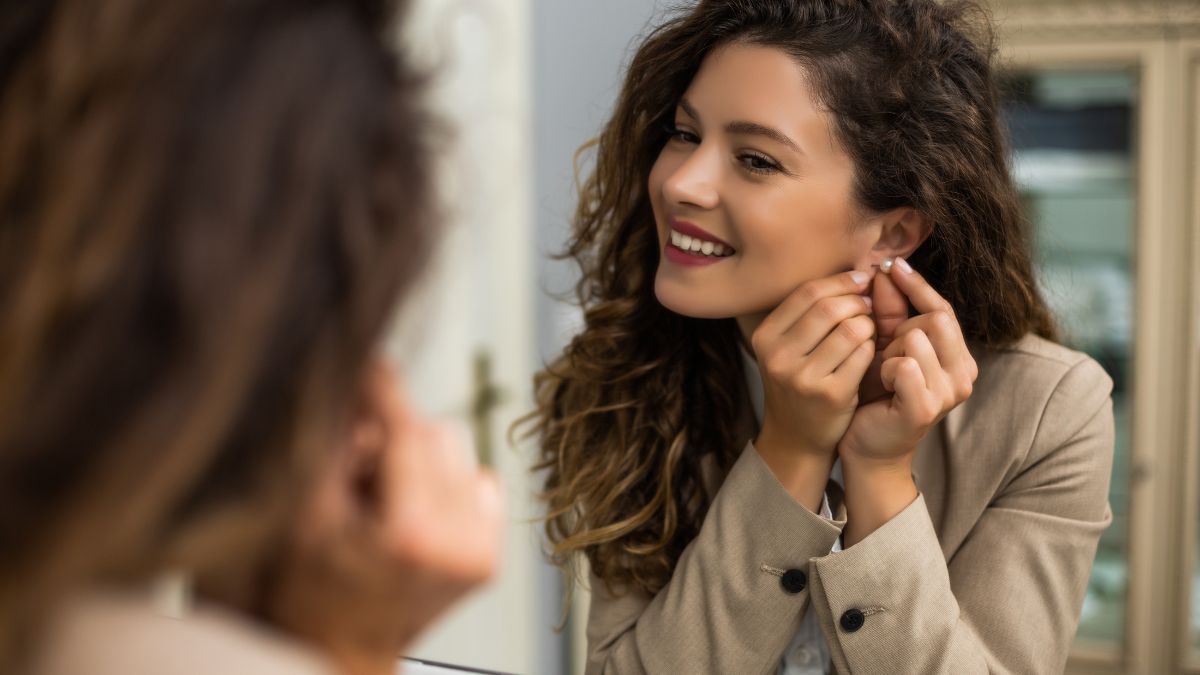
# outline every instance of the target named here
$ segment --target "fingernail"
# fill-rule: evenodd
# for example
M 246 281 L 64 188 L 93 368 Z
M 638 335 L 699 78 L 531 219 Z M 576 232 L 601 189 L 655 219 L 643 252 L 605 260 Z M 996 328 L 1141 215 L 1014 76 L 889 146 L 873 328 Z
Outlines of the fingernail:
M 858 271 L 853 271 L 851 277 L 855 283 L 860 285 L 865 283 L 869 280 L 869 276 L 866 272 Z
M 873 310 L 873 301 L 871 297 L 867 296 L 862 296 L 863 299 L 867 306 L 869 310 Z
M 910 273 L 913 271 L 911 266 L 909 264 L 904 258 L 900 257 L 895 257 L 895 263 L 902 271 L 906 273 Z

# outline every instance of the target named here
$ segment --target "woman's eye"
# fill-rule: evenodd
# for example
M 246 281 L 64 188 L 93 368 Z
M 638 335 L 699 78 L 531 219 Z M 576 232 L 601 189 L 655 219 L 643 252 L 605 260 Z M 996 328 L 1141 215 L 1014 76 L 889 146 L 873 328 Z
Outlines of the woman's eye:
M 673 125 L 668 125 L 667 132 L 669 136 L 669 140 L 678 141 L 686 143 L 694 144 L 699 142 L 699 137 L 693 133 L 679 128 Z
M 762 174 L 768 174 L 776 172 L 780 169 L 779 165 L 769 158 L 764 155 L 753 153 L 745 153 L 737 157 L 745 168 L 753 173 Z

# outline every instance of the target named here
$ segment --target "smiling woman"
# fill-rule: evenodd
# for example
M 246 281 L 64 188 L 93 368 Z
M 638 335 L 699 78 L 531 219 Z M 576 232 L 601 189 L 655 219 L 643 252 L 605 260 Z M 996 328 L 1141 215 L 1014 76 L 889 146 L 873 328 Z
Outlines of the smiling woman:
M 704 62 L 676 109 L 672 133 L 649 174 L 649 194 L 662 243 L 685 223 L 710 234 L 699 234 L 700 241 L 734 241 L 726 247 L 738 252 L 697 273 L 667 247 L 666 263 L 658 268 L 654 289 L 660 302 L 669 309 L 688 316 L 713 318 L 767 313 L 803 281 L 859 266 L 854 252 L 868 250 L 873 237 L 878 240 L 878 227 L 845 227 L 862 219 L 850 197 L 854 169 L 851 159 L 834 143 L 828 114 L 821 110 L 800 64 L 779 49 L 748 44 L 731 44 L 715 50 Z
M 710 0 L 684 8 L 649 34 L 634 57 L 579 203 L 568 251 L 583 271 L 577 290 L 586 325 L 557 360 L 536 377 L 539 407 L 531 417 L 541 441 L 549 514 L 546 528 L 558 562 L 572 570 L 581 555 L 590 563 L 592 600 L 588 629 L 588 673 L 1022 673 L 1062 671 L 1098 538 L 1111 519 L 1106 497 L 1113 449 L 1111 381 L 1094 360 L 1056 344 L 1054 322 L 1037 290 L 996 101 L 990 28 L 976 5 L 928 0 Z

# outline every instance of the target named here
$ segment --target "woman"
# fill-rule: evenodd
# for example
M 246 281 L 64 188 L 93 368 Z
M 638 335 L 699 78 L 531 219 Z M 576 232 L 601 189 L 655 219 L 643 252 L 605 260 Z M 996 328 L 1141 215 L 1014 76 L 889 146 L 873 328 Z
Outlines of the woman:
M 1064 669 L 1099 535 L 1112 519 L 1106 498 L 1114 443 L 1110 379 L 1092 359 L 1054 343 L 1054 323 L 1036 287 L 998 110 L 991 37 L 972 6 L 920 0 L 705 0 L 670 17 L 638 47 L 580 200 L 569 250 L 584 272 L 577 289 L 587 324 L 561 357 L 536 378 L 549 535 L 560 564 L 581 554 L 590 562 L 592 601 L 588 630 L 588 673 L 1042 673 Z
M 0 16 L 0 407 L 0 670 L 35 673 L 393 673 L 401 650 L 447 606 L 493 574 L 498 553 L 500 514 L 495 483 L 475 470 L 454 435 L 418 415 L 377 350 L 392 313 L 425 259 L 433 237 L 430 126 L 421 108 L 421 80 L 386 47 L 393 10 L 385 0 L 113 0 L 7 3 Z

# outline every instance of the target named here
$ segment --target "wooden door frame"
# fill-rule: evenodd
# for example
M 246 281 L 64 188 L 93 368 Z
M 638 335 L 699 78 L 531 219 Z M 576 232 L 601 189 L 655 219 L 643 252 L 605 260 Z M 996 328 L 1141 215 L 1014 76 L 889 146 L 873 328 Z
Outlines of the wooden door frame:
M 1189 323 L 1187 333 L 1187 394 L 1182 403 L 1187 410 L 1200 410 L 1200 306 L 1200 271 L 1196 263 L 1200 261 L 1200 120 L 1200 38 L 1185 38 L 1177 43 L 1182 98 L 1181 114 L 1186 126 L 1180 152 L 1186 157 L 1182 178 L 1185 194 L 1190 193 L 1191 198 L 1182 200 L 1181 206 L 1187 219 L 1186 231 L 1190 239 L 1191 262 L 1188 289 Z M 1193 581 L 1191 574 L 1196 564 L 1197 534 L 1200 517 L 1200 488 L 1196 485 L 1200 474 L 1200 415 L 1187 416 L 1181 482 L 1183 523 L 1178 532 L 1181 549 L 1180 564 L 1175 580 L 1177 587 L 1185 592 L 1178 594 L 1177 627 L 1174 652 L 1182 665 L 1181 672 L 1200 675 L 1200 651 L 1191 647 L 1190 602 Z
M 1138 98 L 1135 115 L 1135 173 L 1136 217 L 1134 254 L 1135 264 L 1135 316 L 1132 433 L 1129 446 L 1129 522 L 1126 614 L 1123 645 L 1076 645 L 1069 670 L 1085 673 L 1142 673 L 1133 664 L 1151 663 L 1152 634 L 1163 630 L 1148 604 L 1160 592 L 1152 586 L 1162 575 L 1152 573 L 1157 564 L 1153 554 L 1172 544 L 1159 534 L 1153 515 L 1166 512 L 1162 507 L 1164 472 L 1155 469 L 1165 466 L 1155 448 L 1170 447 L 1165 436 L 1172 425 L 1159 423 L 1171 406 L 1159 405 L 1168 375 L 1162 368 L 1164 342 L 1169 342 L 1163 330 L 1166 270 L 1177 267 L 1165 245 L 1166 233 L 1151 223 L 1164 223 L 1164 147 L 1165 47 L 1161 40 L 1132 40 L 1116 42 L 1026 40 L 1018 35 L 1003 43 L 1004 66 L 1016 68 L 1057 67 L 1085 70 L 1114 67 L 1134 67 L 1138 73 Z M 1146 675 L 1163 670 L 1145 670 Z

